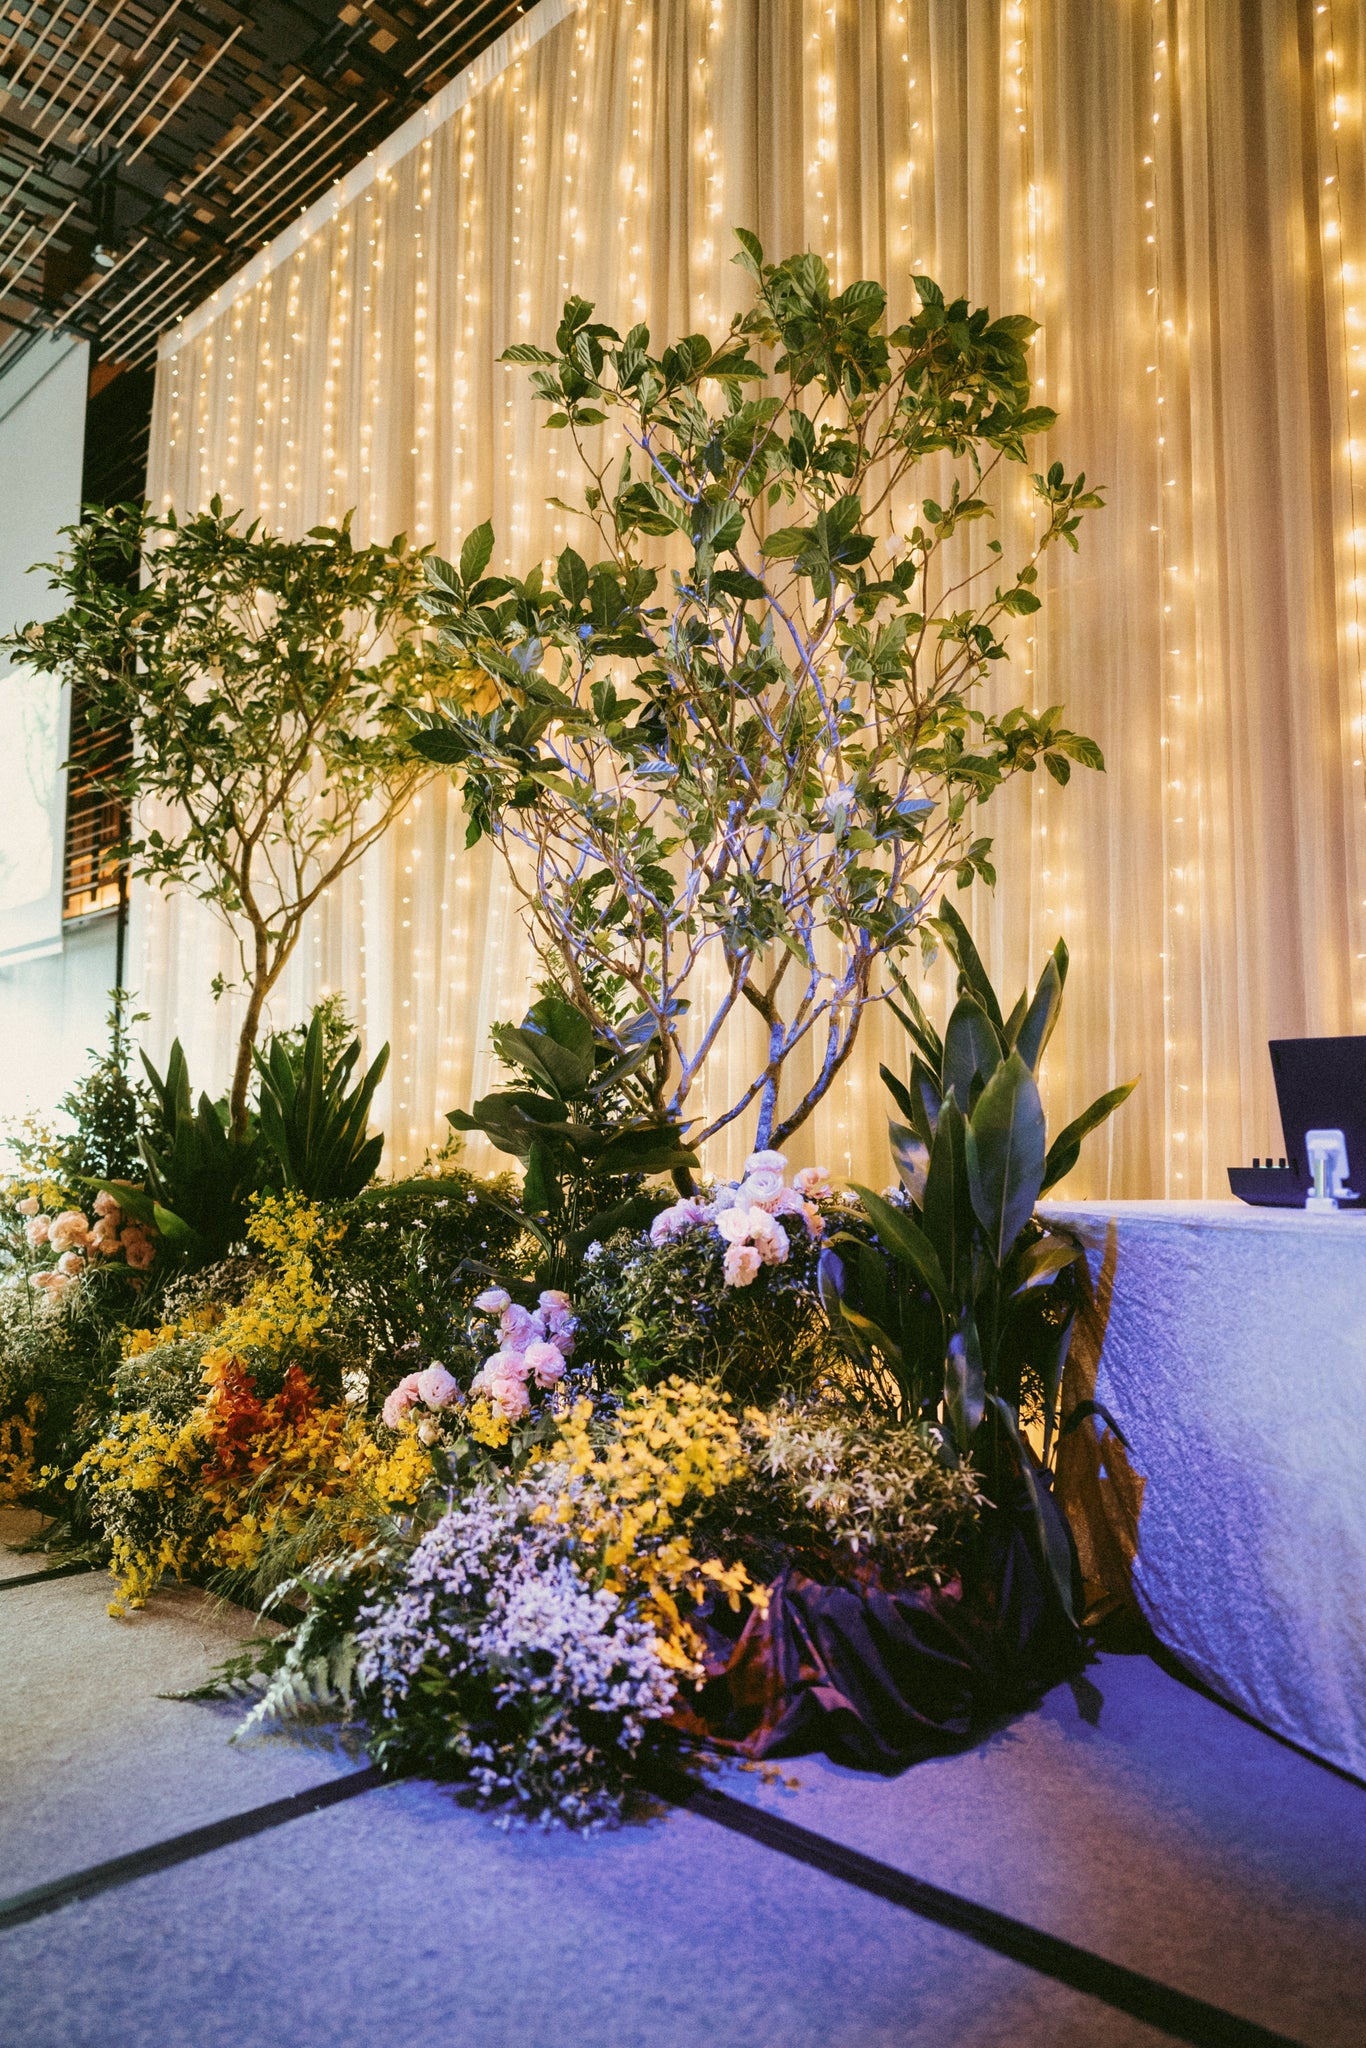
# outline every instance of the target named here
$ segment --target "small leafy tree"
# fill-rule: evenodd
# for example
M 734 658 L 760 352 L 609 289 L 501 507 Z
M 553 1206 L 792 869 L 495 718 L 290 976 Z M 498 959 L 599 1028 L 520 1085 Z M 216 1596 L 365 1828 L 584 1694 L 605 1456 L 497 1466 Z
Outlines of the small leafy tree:
M 718 345 L 692 334 L 654 356 L 644 325 L 620 337 L 580 298 L 566 302 L 554 352 L 519 344 L 503 360 L 528 366 L 552 428 L 571 433 L 587 476 L 583 508 L 603 550 L 592 564 L 566 547 L 553 580 L 488 575 L 495 537 L 487 524 L 468 535 L 458 564 L 427 564 L 452 679 L 415 743 L 425 758 L 450 764 L 462 785 L 471 842 L 486 833 L 506 859 L 540 953 L 594 1026 L 623 1055 L 609 1012 L 614 991 L 654 1021 L 648 1088 L 656 1118 L 685 1124 L 697 1077 L 740 1003 L 762 1018 L 767 1049 L 751 1082 L 687 1142 L 698 1145 L 756 1104 L 758 1146 L 781 1145 L 809 1116 L 852 1051 L 865 1005 L 883 993 L 877 967 L 910 947 L 944 876 L 994 878 L 976 810 L 1008 776 L 1043 765 L 1064 784 L 1074 762 L 1103 766 L 1095 743 L 1066 729 L 1059 708 L 983 711 L 976 690 L 1004 654 L 1008 620 L 1038 611 L 1037 560 L 1101 500 L 1056 465 L 1032 479 L 1043 520 L 1027 560 L 1003 574 L 995 539 L 967 558 L 965 530 L 990 515 L 987 481 L 1055 417 L 1029 401 L 1028 318 L 993 319 L 918 278 L 919 313 L 888 335 L 883 286 L 863 279 L 837 295 L 813 254 L 768 265 L 754 236 L 742 233 L 739 261 L 753 281 L 753 302 Z M 891 536 L 892 513 L 930 462 L 949 478 Z M 623 460 L 592 457 L 586 436 L 611 416 L 625 434 Z M 781 1088 L 790 1059 L 811 1043 L 815 1076 L 797 1093 Z M 701 1002 L 698 968 L 719 955 L 716 998 Z
M 171 822 L 134 829 L 129 849 L 133 874 L 190 890 L 225 917 L 238 947 L 247 994 L 230 1097 L 230 1137 L 241 1144 L 247 1132 L 252 1061 L 266 1000 L 292 954 L 309 909 L 383 834 L 426 772 L 409 747 L 410 713 L 424 702 L 423 557 L 400 536 L 389 545 L 355 546 L 347 522 L 289 542 L 227 512 L 216 497 L 207 511 L 183 521 L 132 505 L 93 510 L 71 534 L 71 550 L 48 568 L 67 609 L 3 642 L 11 660 L 79 685 L 92 727 L 131 726 L 132 758 L 110 781 L 137 821 L 139 806 L 171 805 Z

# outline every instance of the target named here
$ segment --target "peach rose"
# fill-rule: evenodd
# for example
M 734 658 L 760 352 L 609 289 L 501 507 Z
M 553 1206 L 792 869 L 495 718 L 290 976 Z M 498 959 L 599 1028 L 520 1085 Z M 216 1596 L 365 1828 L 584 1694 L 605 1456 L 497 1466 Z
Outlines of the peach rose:
M 744 1244 L 732 1244 L 727 1247 L 723 1262 L 723 1277 L 726 1285 L 738 1287 L 750 1285 L 759 1273 L 762 1264 L 759 1252 L 752 1246 Z
M 57 1252 L 62 1253 L 74 1248 L 83 1247 L 91 1233 L 87 1218 L 79 1211 L 71 1210 L 60 1213 L 51 1223 L 47 1240 Z
M 37 1250 L 48 1241 L 50 1221 L 47 1217 L 39 1215 L 31 1218 L 25 1226 L 25 1236 L 30 1247 Z
M 524 1355 L 526 1365 L 541 1388 L 548 1388 L 556 1384 L 563 1376 L 565 1369 L 565 1359 L 558 1347 L 552 1342 L 538 1341 L 529 1345 Z
M 451 1406 L 458 1398 L 460 1390 L 458 1382 L 445 1367 L 438 1363 L 422 1371 L 417 1377 L 417 1391 L 420 1398 L 428 1407 L 439 1409 Z

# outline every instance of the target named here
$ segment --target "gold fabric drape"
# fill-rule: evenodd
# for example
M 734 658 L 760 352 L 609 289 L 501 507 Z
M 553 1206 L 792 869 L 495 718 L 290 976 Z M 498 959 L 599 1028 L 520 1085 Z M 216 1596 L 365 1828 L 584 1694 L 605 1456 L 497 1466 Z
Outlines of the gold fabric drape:
M 1366 170 L 1362 136 L 1363 6 L 1334 0 L 547 0 L 508 37 L 162 345 L 148 487 L 156 503 L 195 507 L 215 492 L 291 532 L 357 507 L 362 536 L 407 532 L 447 553 L 487 514 L 509 565 L 558 551 L 574 528 L 545 500 L 566 490 L 564 443 L 541 427 L 522 374 L 496 365 L 508 341 L 547 338 L 570 288 L 619 325 L 644 316 L 660 339 L 728 318 L 742 283 L 730 264 L 732 224 L 753 226 L 772 255 L 814 246 L 843 283 L 860 274 L 888 280 L 897 317 L 922 269 L 977 302 L 1039 318 L 1037 381 L 1061 419 L 1038 458 L 1085 470 L 1110 502 L 1084 526 L 1080 557 L 1049 561 L 1044 610 L 1017 631 L 1011 689 L 1099 738 L 1109 769 L 1059 792 L 1040 774 L 993 801 L 1000 887 L 974 893 L 969 917 L 1009 992 L 1063 931 L 1074 970 L 1046 1093 L 1059 1120 L 1118 1078 L 1142 1074 L 1142 1086 L 1069 1183 L 1077 1196 L 1225 1193 L 1224 1166 L 1279 1148 L 1266 1038 L 1366 1029 L 1366 812 L 1363 808 L 1362 594 L 1366 592 Z M 528 968 L 507 885 L 483 849 L 466 856 L 458 807 L 438 783 L 316 917 L 274 1013 L 289 1022 L 324 985 L 346 990 L 372 1047 L 393 1040 L 389 1165 L 416 1165 L 447 1109 L 489 1086 L 488 1024 L 520 1011 Z M 233 1005 L 207 999 L 225 949 L 202 911 L 140 892 L 132 970 L 161 1042 L 180 1031 L 205 1082 L 225 1074 Z M 897 1025 L 879 1015 L 815 1120 L 804 1155 L 881 1183 L 888 1175 L 877 1059 L 899 1055 Z M 1009 548 L 1030 530 L 1014 483 L 1002 511 Z

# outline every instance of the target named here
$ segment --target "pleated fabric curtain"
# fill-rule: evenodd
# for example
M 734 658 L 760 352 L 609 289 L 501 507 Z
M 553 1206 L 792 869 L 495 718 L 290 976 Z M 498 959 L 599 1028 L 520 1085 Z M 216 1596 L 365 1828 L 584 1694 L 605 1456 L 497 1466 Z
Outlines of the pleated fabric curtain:
M 215 493 L 291 534 L 355 508 L 362 538 L 404 531 L 453 555 L 468 528 L 491 515 L 501 563 L 521 568 L 583 536 L 549 498 L 575 495 L 571 443 L 543 429 L 522 374 L 496 362 L 509 341 L 548 339 L 571 289 L 620 327 L 644 317 L 659 341 L 698 326 L 716 334 L 742 297 L 730 228 L 752 226 L 771 255 L 819 249 L 841 285 L 862 274 L 888 281 L 893 319 L 910 310 L 917 271 L 995 310 L 1032 314 L 1039 393 L 1061 416 L 1036 458 L 1085 470 L 1109 501 L 1084 527 L 1080 555 L 1049 558 L 1041 613 L 1020 623 L 997 701 L 1058 702 L 1106 751 L 1107 774 L 1025 778 L 991 802 L 1000 884 L 960 900 L 1009 997 L 1064 933 L 1074 968 L 1045 1093 L 1059 1121 L 1116 1080 L 1141 1073 L 1141 1088 L 1070 1181 L 1076 1196 L 1223 1194 L 1225 1165 L 1279 1149 L 1267 1037 L 1366 1030 L 1366 871 L 1361 620 L 1366 539 L 1366 169 L 1362 136 L 1363 7 L 1333 0 L 548 0 L 162 345 L 148 491 L 158 505 L 195 508 Z M 273 1010 L 293 1022 L 323 988 L 344 990 L 371 1046 L 393 1042 L 392 1080 L 378 1106 L 393 1171 L 416 1167 L 452 1108 L 496 1081 L 488 1026 L 521 1013 L 533 971 L 507 881 L 484 847 L 467 854 L 458 804 L 440 781 L 318 912 Z M 208 993 L 229 958 L 220 932 L 195 904 L 138 891 L 132 971 L 160 1048 L 178 1031 L 206 1085 L 225 1075 L 236 1010 Z M 900 1027 L 880 1012 L 795 1152 L 880 1185 L 888 1176 L 879 1059 L 902 1060 Z M 1033 523 L 1017 472 L 1000 503 L 1007 557 L 1026 543 Z M 740 1028 L 711 1079 L 709 1108 L 725 1098 L 755 1054 Z M 748 1143 L 741 1130 L 708 1163 L 733 1167 Z

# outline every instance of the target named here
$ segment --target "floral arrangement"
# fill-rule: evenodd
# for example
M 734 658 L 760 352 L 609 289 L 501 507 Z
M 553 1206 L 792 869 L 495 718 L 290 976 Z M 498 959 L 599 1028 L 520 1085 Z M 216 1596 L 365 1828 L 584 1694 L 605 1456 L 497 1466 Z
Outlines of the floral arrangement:
M 80 1208 L 67 1207 L 52 1215 L 43 1212 L 39 1195 L 31 1194 L 17 1202 L 17 1212 L 25 1218 L 25 1240 L 31 1253 L 50 1256 L 54 1262 L 31 1273 L 31 1286 L 50 1298 L 59 1298 L 82 1274 L 91 1261 L 123 1259 L 130 1270 L 141 1274 L 151 1266 L 156 1254 L 155 1228 L 125 1217 L 116 1197 L 104 1190 L 93 1198 L 93 1220 Z
M 525 1184 L 477 1182 L 446 1159 L 429 1178 L 360 1187 L 351 1167 L 321 1195 L 288 1176 L 254 1190 L 218 1173 L 213 1104 L 200 1100 L 194 1228 L 132 1184 L 98 1181 L 36 1134 L 0 1202 L 0 1497 L 68 1506 L 62 1541 L 111 1565 L 114 1615 L 133 1616 L 168 1575 L 248 1598 L 283 1625 L 223 1668 L 221 1684 L 254 1692 L 246 1727 L 300 1715 L 348 1716 L 380 1764 L 459 1780 L 503 1818 L 596 1827 L 620 1818 L 647 1753 L 751 1721 L 757 1694 L 779 1700 L 792 1667 L 826 1655 L 801 1603 L 890 1598 L 889 1617 L 961 1602 L 976 1559 L 1001 1554 L 975 1538 L 984 1514 L 1015 1515 L 1002 1484 L 1047 1493 L 1039 1476 L 983 1461 L 970 1427 L 974 1387 L 927 1328 L 935 1266 L 916 1267 L 928 1170 L 951 1141 L 956 1100 L 945 1078 L 933 1147 L 893 1125 L 900 1190 L 840 1192 L 819 1166 L 794 1171 L 772 1146 L 752 1152 L 739 1179 L 651 1190 L 660 1134 L 614 1123 L 608 1065 L 592 1119 L 565 1116 L 587 1163 L 558 1158 L 560 1226 L 536 1129 Z M 1045 1310 L 1068 1252 L 1022 1212 L 1019 1260 Z M 566 1088 L 575 1027 L 544 1001 L 558 1032 L 523 1030 L 513 1050 Z M 312 1178 L 337 1148 L 303 1119 L 289 1142 Z M 919 1342 L 944 1400 L 900 1397 Z M 346 1161 L 375 1153 L 354 1103 L 345 1115 Z M 1034 1325 L 1019 1321 L 1021 1366 L 1036 1371 Z M 999 1628 L 994 1583 L 969 1627 Z M 974 1714 L 972 1698 L 945 1709 L 950 1739 Z M 1058 964 L 1015 1036 L 1062 987 Z M 918 1056 L 935 1051 L 930 1028 L 914 1009 Z M 238 1204 L 230 1225 L 214 1226 L 212 1200 Z M 508 1105 L 494 1095 L 479 1107 L 492 1126 Z M 997 1063 L 1018 1090 L 1021 1053 Z M 1080 1141 L 1074 1126 L 1056 1141 L 1059 1161 Z
M 840 1361 L 818 1301 L 817 1266 L 828 1220 L 847 1214 L 824 1168 L 804 1168 L 786 1181 L 784 1155 L 768 1150 L 750 1156 L 740 1181 L 715 1185 L 662 1210 L 644 1233 L 622 1232 L 588 1251 L 578 1305 L 587 1336 L 601 1361 L 616 1360 L 630 1381 L 652 1380 L 674 1372 L 702 1378 L 719 1376 L 745 1398 L 770 1395 L 782 1387 L 812 1387 Z

